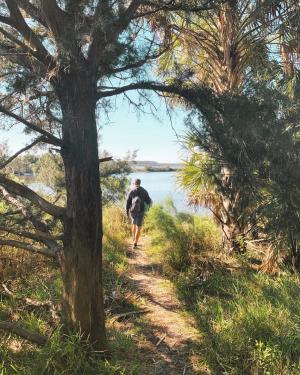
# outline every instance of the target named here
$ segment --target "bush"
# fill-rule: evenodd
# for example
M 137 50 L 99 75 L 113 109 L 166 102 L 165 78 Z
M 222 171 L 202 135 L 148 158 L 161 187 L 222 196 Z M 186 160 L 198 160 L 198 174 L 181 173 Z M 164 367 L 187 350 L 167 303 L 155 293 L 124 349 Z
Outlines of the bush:
M 219 250 L 221 245 L 221 234 L 219 229 L 213 221 L 211 217 L 205 216 L 200 216 L 188 213 L 177 212 L 171 200 L 162 205 L 154 205 L 147 214 L 146 223 L 146 229 L 151 235 L 152 241 L 152 245 L 164 253 L 163 261 L 167 267 L 169 266 L 178 271 L 183 271 L 193 264 L 197 262 L 198 257 L 205 252 L 210 252 Z

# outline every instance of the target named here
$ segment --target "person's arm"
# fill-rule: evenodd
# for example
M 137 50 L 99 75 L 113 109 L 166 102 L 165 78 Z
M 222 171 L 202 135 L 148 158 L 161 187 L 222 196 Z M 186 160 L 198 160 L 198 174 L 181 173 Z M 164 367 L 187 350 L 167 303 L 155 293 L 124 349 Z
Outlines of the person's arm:
M 152 201 L 147 191 L 145 189 L 145 201 L 150 207 L 152 203 Z
M 127 201 L 126 204 L 126 213 L 128 217 L 129 215 L 129 211 L 131 207 L 132 203 L 132 196 L 131 191 L 128 195 Z

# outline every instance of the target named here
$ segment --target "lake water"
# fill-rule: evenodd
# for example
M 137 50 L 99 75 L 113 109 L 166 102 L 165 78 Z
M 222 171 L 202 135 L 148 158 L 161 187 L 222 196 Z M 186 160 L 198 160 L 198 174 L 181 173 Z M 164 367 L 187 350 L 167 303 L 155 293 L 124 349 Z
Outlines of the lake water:
M 205 214 L 209 214 L 209 212 L 206 208 L 200 207 L 196 209 L 187 205 L 186 193 L 177 186 L 176 179 L 176 172 L 138 172 L 132 173 L 129 177 L 132 181 L 137 178 L 141 179 L 142 185 L 148 192 L 154 204 L 157 203 L 163 203 L 166 199 L 171 198 L 173 201 L 175 206 L 178 211 L 198 213 L 202 215 Z M 38 192 L 39 191 L 49 195 L 53 194 L 53 190 L 41 183 L 35 182 L 30 182 L 29 187 Z
M 138 172 L 130 174 L 130 180 L 134 180 L 137 178 L 141 179 L 141 184 L 148 192 L 154 204 L 157 203 L 161 203 L 168 198 L 172 198 L 173 201 L 177 210 L 186 212 L 197 212 L 201 214 L 207 214 L 208 210 L 202 207 L 196 210 L 193 208 L 188 206 L 187 203 L 186 193 L 177 186 L 176 181 L 176 172 Z

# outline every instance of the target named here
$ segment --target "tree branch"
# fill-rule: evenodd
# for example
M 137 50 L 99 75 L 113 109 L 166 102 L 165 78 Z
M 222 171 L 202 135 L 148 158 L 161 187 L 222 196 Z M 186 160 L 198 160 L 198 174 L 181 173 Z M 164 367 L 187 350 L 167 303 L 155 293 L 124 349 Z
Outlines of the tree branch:
M 202 86 L 185 87 L 182 82 L 178 82 L 173 84 L 168 85 L 160 83 L 149 81 L 141 81 L 139 82 L 130 84 L 125 86 L 117 87 L 102 87 L 102 89 L 106 89 L 110 88 L 112 90 L 106 91 L 100 91 L 98 94 L 98 99 L 118 95 L 128 91 L 141 89 L 142 90 L 152 90 L 158 92 L 170 93 L 176 95 L 180 96 L 186 99 L 186 100 L 200 109 L 206 105 L 215 106 L 217 103 L 217 95 L 210 89 L 206 87 Z
M 141 67 L 147 63 L 153 60 L 155 60 L 162 56 L 170 47 L 170 46 L 167 47 L 155 54 L 151 55 L 150 54 L 153 43 L 150 44 L 147 54 L 141 59 L 133 63 L 128 64 L 122 67 L 112 68 L 113 69 L 108 68 L 105 72 L 107 74 L 114 74 L 122 72 L 127 70 L 134 69 Z
M 45 20 L 48 26 L 52 32 L 56 42 L 61 43 L 65 43 L 65 37 L 70 42 L 71 35 L 65 35 L 69 25 L 69 20 L 68 14 L 61 9 L 57 4 L 56 0 L 40 0 L 40 5 L 42 12 L 43 17 Z
M 216 6 L 216 5 L 221 3 L 225 1 L 211 0 L 204 1 L 201 5 L 196 5 L 200 1 L 194 1 L 195 5 L 193 5 L 192 5 L 190 0 L 188 1 L 179 1 L 179 2 L 174 0 L 162 1 L 161 0 L 157 3 L 153 1 L 142 0 L 141 2 L 143 6 L 144 5 L 155 8 L 154 9 L 154 11 L 176 11 L 197 12 L 207 10 L 209 10 Z
M 44 141 L 45 139 L 45 137 L 43 135 L 35 140 L 30 144 L 27 146 L 23 148 L 17 152 L 4 162 L 5 163 L 0 164 L 0 170 L 7 166 L 10 163 L 19 156 L 19 155 L 35 146 L 37 144 Z
M 63 236 L 53 236 L 48 233 L 43 232 L 39 231 L 33 232 L 29 232 L 18 229 L 1 226 L 0 227 L 0 231 L 8 233 L 15 234 L 15 235 L 31 239 L 37 241 L 48 240 L 52 240 L 54 241 L 63 239 Z
M 2 284 L 3 291 L 4 292 L 0 291 L 0 296 L 3 296 L 25 303 L 25 307 L 23 304 L 22 308 L 30 309 L 34 308 L 45 308 L 50 314 L 52 318 L 53 322 L 57 324 L 60 323 L 60 315 L 57 307 L 51 300 L 43 301 L 34 300 L 30 298 L 26 297 L 21 297 L 17 296 L 11 291 L 8 288 L 3 282 Z
M 31 52 L 33 56 L 34 56 L 41 62 L 47 66 L 52 66 L 52 59 L 50 54 L 44 46 L 41 41 L 38 37 L 25 21 L 15 0 L 5 0 L 11 16 L 11 24 L 24 38 L 29 45 L 33 47 L 36 51 Z
M 39 9 L 37 8 L 31 3 L 27 0 L 16 0 L 17 4 L 29 15 L 34 19 L 40 23 L 42 25 L 47 28 L 47 24 L 46 23 L 41 16 Z
M 12 48 L 12 46 L 6 46 L 2 44 L 0 44 L 0 56 L 5 56 L 5 60 L 6 59 L 15 64 L 19 65 L 22 69 L 25 67 L 33 74 L 36 76 L 42 76 L 44 77 L 46 75 L 47 71 L 46 67 L 36 59 L 32 59 L 32 57 L 28 53 L 22 52 L 16 48 Z
M 9 179 L 4 176 L 0 174 L 0 184 L 5 188 L 11 193 L 22 197 L 30 201 L 44 211 L 55 217 L 59 218 L 63 218 L 65 211 L 64 207 L 57 206 L 47 201 L 32 190 L 26 186 Z
M 62 141 L 58 138 L 53 135 L 40 127 L 39 126 L 32 123 L 18 115 L 10 111 L 1 105 L 0 106 L 0 112 L 1 112 L 6 115 L 13 118 L 19 122 L 23 123 L 25 125 L 32 130 L 37 132 L 41 134 L 46 137 L 45 142 L 58 146 L 62 146 Z
M 28 251 L 33 253 L 37 253 L 45 256 L 57 259 L 57 255 L 56 252 L 46 248 L 38 248 L 34 247 L 27 243 L 14 240 L 4 239 L 0 236 L 0 245 L 12 247 Z
M 106 46 L 110 45 L 116 42 L 119 36 L 128 26 L 134 17 L 134 14 L 138 8 L 141 4 L 142 0 L 132 0 L 130 4 L 125 11 L 120 14 L 117 20 L 115 20 L 110 7 L 108 1 L 100 1 L 95 13 L 94 20 L 94 24 L 95 26 L 91 36 L 93 40 L 89 47 L 88 55 L 88 59 L 92 65 L 95 70 L 98 66 L 102 56 L 103 58 L 105 54 L 105 50 Z M 107 20 L 110 16 L 110 25 L 109 29 L 102 30 L 103 25 L 99 20 L 103 15 Z M 105 59 L 107 58 L 105 55 Z
M 107 157 L 99 159 L 99 163 L 107 162 L 108 161 L 112 161 L 113 159 L 113 157 L 111 156 L 109 157 Z
M 20 214 L 32 224 L 37 234 L 38 233 L 42 233 L 47 234 L 51 237 L 47 224 L 40 220 L 26 208 L 27 207 L 14 196 L 9 193 L 5 188 L 0 185 L 0 190 L 3 196 L 7 201 L 18 209 Z M 59 249 L 58 243 L 54 240 L 49 238 L 45 238 L 45 235 L 39 239 L 43 243 L 50 249 L 55 252 Z

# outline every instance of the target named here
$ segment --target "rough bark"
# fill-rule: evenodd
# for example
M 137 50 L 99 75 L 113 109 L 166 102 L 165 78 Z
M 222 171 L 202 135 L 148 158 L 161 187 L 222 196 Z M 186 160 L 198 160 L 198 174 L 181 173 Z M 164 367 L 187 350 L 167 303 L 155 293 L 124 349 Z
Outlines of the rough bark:
M 89 339 L 98 350 L 104 350 L 106 345 L 102 284 L 102 220 L 98 149 L 95 113 L 96 101 L 96 93 L 95 80 L 84 71 L 63 77 L 58 91 L 63 115 L 63 139 L 62 156 L 64 160 L 67 197 L 67 204 L 64 225 L 64 257 L 62 263 L 62 269 L 64 284 L 64 318 L 67 327 L 80 329 L 84 337 Z

